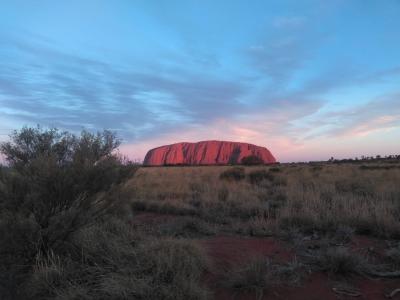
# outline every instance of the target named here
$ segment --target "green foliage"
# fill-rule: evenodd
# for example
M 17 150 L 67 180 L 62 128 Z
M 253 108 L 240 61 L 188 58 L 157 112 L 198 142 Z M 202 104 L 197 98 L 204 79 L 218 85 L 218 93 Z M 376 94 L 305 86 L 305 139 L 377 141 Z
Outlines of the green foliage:
M 8 167 L 0 169 L 0 250 L 1 268 L 0 273 L 7 273 L 7 278 L 1 278 L 0 294 L 4 289 L 10 293 L 9 297 L 17 297 L 18 285 L 24 282 L 24 277 L 39 253 L 47 253 L 51 251 L 62 253 L 68 246 L 73 233 L 103 217 L 118 201 L 117 186 L 132 175 L 137 168 L 114 153 L 120 142 L 113 133 L 106 131 L 95 134 L 84 131 L 78 136 L 55 129 L 30 128 L 26 127 L 10 135 L 10 141 L 0 144 L 0 151 L 8 161 Z
M 251 155 L 242 158 L 241 163 L 244 165 L 261 165 L 265 163 L 264 160 L 256 155 Z

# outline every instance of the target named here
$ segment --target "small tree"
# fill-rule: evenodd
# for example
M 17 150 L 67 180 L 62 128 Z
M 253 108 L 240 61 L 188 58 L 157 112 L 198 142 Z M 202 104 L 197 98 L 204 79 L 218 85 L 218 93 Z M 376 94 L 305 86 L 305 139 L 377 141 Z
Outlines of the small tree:
M 258 156 L 254 155 L 250 155 L 242 158 L 241 163 L 244 165 L 259 165 L 264 164 L 264 160 Z
M 20 276 L 27 273 L 26 268 L 30 268 L 39 253 L 67 251 L 71 234 L 104 216 L 118 200 L 117 189 L 118 185 L 131 176 L 136 168 L 115 153 L 121 141 L 111 132 L 105 131 L 94 134 L 83 130 L 79 136 L 53 129 L 45 130 L 39 127 L 33 128 L 24 127 L 10 136 L 10 141 L 0 144 L 0 151 L 8 162 L 7 168 L 0 168 L 0 290 L 16 291 L 19 283 L 24 280 Z M 7 281 L 9 286 L 3 286 Z

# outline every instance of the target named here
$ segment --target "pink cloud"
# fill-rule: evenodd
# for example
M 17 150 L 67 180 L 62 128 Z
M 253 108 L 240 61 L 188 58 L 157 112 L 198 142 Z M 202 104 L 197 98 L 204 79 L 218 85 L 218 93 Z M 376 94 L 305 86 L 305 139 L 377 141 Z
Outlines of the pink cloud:
M 376 131 L 382 131 L 382 130 L 386 131 L 391 130 L 397 127 L 397 123 L 400 119 L 400 115 L 384 115 L 357 125 L 346 132 L 344 134 L 348 136 L 366 136 Z

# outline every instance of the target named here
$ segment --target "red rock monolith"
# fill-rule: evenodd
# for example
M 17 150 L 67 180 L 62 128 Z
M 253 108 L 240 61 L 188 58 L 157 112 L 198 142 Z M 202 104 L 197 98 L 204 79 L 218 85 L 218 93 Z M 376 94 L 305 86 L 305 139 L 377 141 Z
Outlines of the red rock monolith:
M 276 161 L 274 157 L 267 148 L 246 143 L 221 141 L 201 141 L 203 142 L 191 143 L 183 142 L 154 148 L 147 153 L 144 160 L 144 165 L 150 166 L 171 165 L 215 165 L 240 164 L 243 157 L 252 156 L 256 156 L 262 159 L 265 164 L 275 163 Z

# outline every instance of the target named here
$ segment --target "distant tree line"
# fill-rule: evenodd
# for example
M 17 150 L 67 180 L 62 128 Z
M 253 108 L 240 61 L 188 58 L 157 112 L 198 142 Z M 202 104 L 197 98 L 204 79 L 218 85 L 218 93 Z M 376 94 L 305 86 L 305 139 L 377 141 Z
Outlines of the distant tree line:
M 392 162 L 399 161 L 400 159 L 400 155 L 389 155 L 383 156 L 379 155 L 373 156 L 364 156 L 364 155 L 359 158 L 359 157 L 343 159 L 336 159 L 332 156 L 328 161 L 328 162 L 333 163 L 355 163 L 374 162 Z

